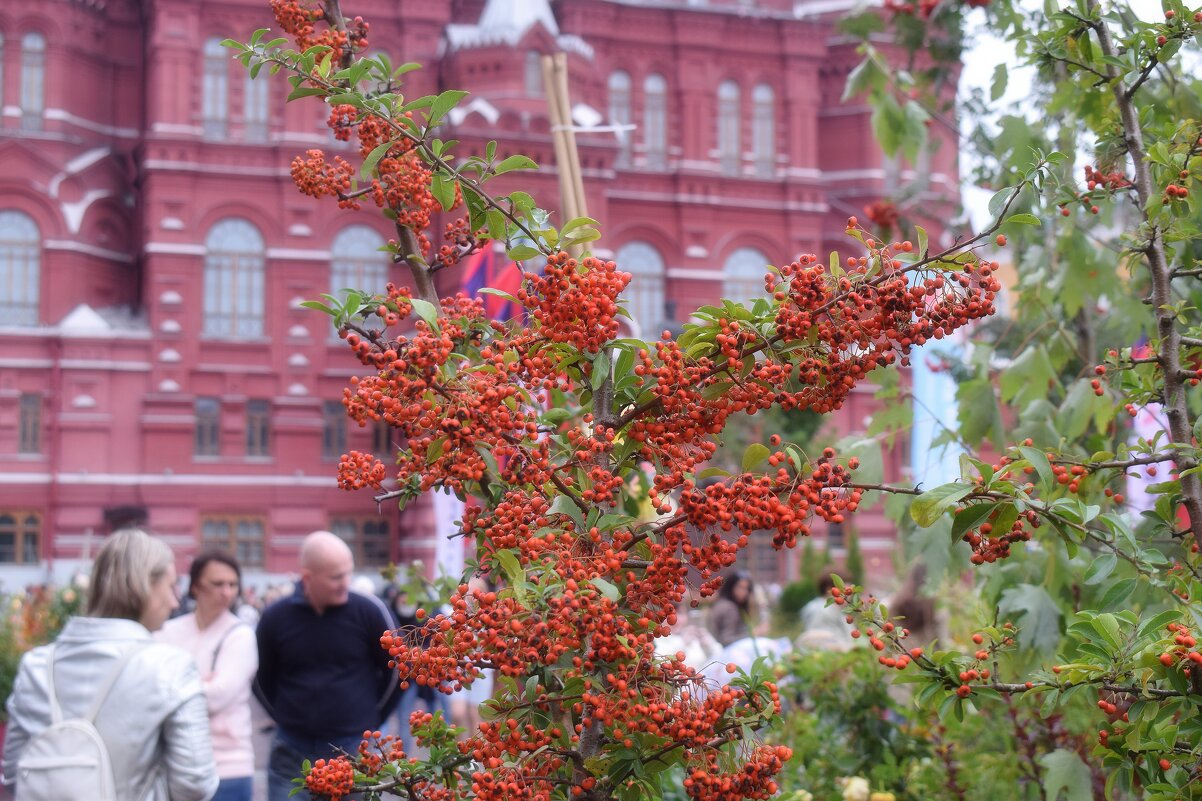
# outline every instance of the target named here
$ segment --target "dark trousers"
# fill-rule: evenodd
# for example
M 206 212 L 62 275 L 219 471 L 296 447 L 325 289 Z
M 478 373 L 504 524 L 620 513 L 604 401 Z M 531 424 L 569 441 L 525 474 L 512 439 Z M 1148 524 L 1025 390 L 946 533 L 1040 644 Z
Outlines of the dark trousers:
M 344 752 L 357 757 L 361 736 L 324 738 L 312 738 L 300 737 L 284 732 L 278 726 L 272 740 L 268 762 L 267 789 L 267 801 L 293 801 L 297 798 L 306 798 L 305 794 L 289 797 L 295 785 L 293 780 L 302 776 L 302 763 L 306 760 L 329 759 Z M 359 794 L 347 798 L 360 798 Z

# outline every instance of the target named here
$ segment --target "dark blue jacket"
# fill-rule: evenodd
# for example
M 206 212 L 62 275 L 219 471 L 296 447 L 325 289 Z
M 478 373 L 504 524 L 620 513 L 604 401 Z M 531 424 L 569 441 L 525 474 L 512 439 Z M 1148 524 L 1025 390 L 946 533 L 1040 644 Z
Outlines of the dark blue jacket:
M 379 638 L 384 631 L 396 627 L 391 615 L 380 599 L 351 592 L 347 604 L 328 608 L 319 615 L 307 601 L 298 581 L 294 594 L 267 607 L 257 626 L 259 665 L 254 692 L 285 735 L 324 741 L 360 735 L 363 731 L 378 729 L 399 700 L 399 682 L 395 671 L 388 668 L 389 655 L 380 647 Z

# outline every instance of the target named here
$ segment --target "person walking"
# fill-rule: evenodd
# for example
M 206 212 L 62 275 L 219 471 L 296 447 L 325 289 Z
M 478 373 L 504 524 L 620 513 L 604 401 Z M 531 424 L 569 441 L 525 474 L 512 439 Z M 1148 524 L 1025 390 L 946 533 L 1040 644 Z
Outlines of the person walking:
M 219 785 L 211 748 L 208 719 L 200 676 L 194 661 L 179 649 L 152 641 L 150 632 L 158 630 L 178 606 L 174 555 L 168 545 L 140 530 L 121 530 L 109 536 L 97 556 L 91 573 L 85 616 L 70 619 L 53 644 L 35 648 L 23 655 L 7 706 L 8 722 L 3 752 L 4 784 L 19 788 L 21 757 L 27 746 L 58 719 L 84 718 L 93 712 L 92 722 L 109 754 L 116 797 L 122 801 L 209 801 Z
M 364 730 L 377 730 L 392 711 L 400 684 L 393 669 L 388 668 L 389 656 L 380 646 L 380 636 L 395 625 L 389 612 L 379 599 L 350 592 L 354 564 L 352 552 L 343 540 L 328 531 L 309 534 L 300 548 L 300 579 L 293 594 L 264 609 L 257 630 L 259 666 L 254 690 L 277 725 L 268 760 L 268 801 L 287 801 L 303 762 L 345 753 L 356 754 Z
M 740 571 L 736 571 L 726 577 L 718 592 L 718 596 L 709 610 L 708 628 L 720 645 L 726 646 L 738 640 L 751 636 L 750 618 L 753 587 L 750 575 Z
M 194 602 L 194 612 L 166 621 L 156 639 L 181 648 L 190 654 L 197 663 L 207 704 L 214 756 L 220 784 L 212 801 L 252 801 L 254 758 L 252 742 L 251 687 L 258 665 L 257 645 L 254 631 L 232 611 L 241 591 L 241 571 L 238 562 L 229 554 L 219 551 L 208 551 L 197 556 L 191 564 L 187 594 Z

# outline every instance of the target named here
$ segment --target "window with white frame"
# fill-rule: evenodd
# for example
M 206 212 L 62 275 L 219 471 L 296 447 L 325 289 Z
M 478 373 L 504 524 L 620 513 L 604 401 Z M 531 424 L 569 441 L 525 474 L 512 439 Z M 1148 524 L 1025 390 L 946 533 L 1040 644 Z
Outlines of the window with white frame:
M 619 269 L 632 274 L 632 279 L 625 294 L 627 308 L 635 334 L 645 339 L 655 339 L 658 335 L 658 328 L 665 320 L 665 266 L 662 257 L 656 248 L 648 243 L 640 241 L 633 241 L 624 245 L 618 250 L 615 259 Z
M 197 397 L 194 402 L 195 425 L 194 430 L 194 456 L 203 457 L 214 457 L 220 455 L 220 440 L 221 406 L 219 399 L 214 397 Z
M 718 150 L 720 166 L 723 173 L 735 175 L 739 173 L 741 160 L 740 153 L 740 89 L 734 81 L 724 81 L 718 88 L 718 111 L 717 118 Z
M 42 117 L 45 107 L 45 87 L 46 39 L 41 33 L 29 32 L 22 37 L 21 50 L 21 96 L 22 128 L 36 130 L 42 128 Z
M 0 511 L 0 563 L 9 564 L 37 564 L 40 558 L 40 515 L 34 512 L 12 511 Z
M 533 50 L 527 52 L 525 57 L 524 74 L 525 91 L 528 96 L 535 97 L 542 96 L 544 92 L 544 82 L 541 62 L 542 54 Z
M 619 70 L 612 73 L 608 80 L 609 118 L 611 124 L 619 126 L 616 135 L 619 147 L 614 166 L 621 168 L 629 166 L 632 136 L 632 131 L 620 129 L 631 123 L 631 78 L 627 72 Z
M 775 93 L 770 85 L 760 84 L 753 88 L 753 130 L 752 135 L 756 174 L 764 178 L 772 178 L 775 174 L 776 143 L 775 138 Z
M 227 135 L 228 113 L 229 76 L 230 68 L 228 51 L 221 44 L 221 39 L 214 37 L 205 42 L 203 52 L 202 127 L 204 136 L 208 138 L 221 138 Z
M 270 99 L 269 90 L 270 86 L 267 73 L 263 72 L 256 78 L 252 78 L 247 74 L 244 89 L 244 106 L 243 125 L 244 137 L 247 141 L 256 142 L 264 142 L 268 139 L 269 127 L 269 107 Z
M 767 296 L 764 287 L 764 276 L 767 271 L 768 259 L 763 253 L 753 248 L 739 248 L 732 252 L 725 262 L 723 269 L 723 297 L 741 303 L 746 303 L 756 298 Z
M 644 140 L 647 166 L 652 169 L 663 169 L 666 165 L 667 137 L 667 82 L 660 74 L 651 74 L 644 81 Z
M 19 400 L 19 422 L 18 453 L 25 454 L 42 454 L 42 415 L 43 397 L 41 393 L 21 393 Z
M 248 516 L 244 517 L 223 515 L 206 516 L 201 519 L 201 550 L 222 550 L 233 555 L 243 567 L 262 567 L 264 563 L 265 524 L 262 518 Z
M 39 323 L 40 281 L 40 262 L 41 242 L 39 229 L 33 219 L 24 213 L 14 210 L 0 210 L 0 326 L 31 326 Z
M 331 250 L 331 294 L 338 294 L 347 288 L 374 293 L 382 293 L 388 280 L 388 269 L 391 259 L 387 252 L 380 250 L 385 244 L 384 237 L 370 227 L 363 225 L 353 225 L 342 230 L 334 239 Z
M 347 543 L 354 556 L 354 562 L 357 567 L 385 567 L 391 562 L 391 540 L 389 523 L 387 519 L 375 517 L 373 518 L 337 518 L 330 521 L 329 530 Z
M 228 217 L 214 225 L 206 239 L 204 273 L 204 334 L 219 337 L 252 337 L 262 335 L 264 326 L 264 241 L 257 228 L 246 220 Z

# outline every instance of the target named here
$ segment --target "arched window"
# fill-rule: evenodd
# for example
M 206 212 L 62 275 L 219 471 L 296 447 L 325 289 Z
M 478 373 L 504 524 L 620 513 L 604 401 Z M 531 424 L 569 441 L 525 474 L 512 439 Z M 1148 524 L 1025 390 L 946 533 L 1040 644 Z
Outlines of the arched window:
M 609 106 L 609 122 L 616 126 L 630 125 L 631 119 L 631 79 L 628 73 L 619 70 L 612 73 L 608 80 Z M 619 147 L 615 162 L 615 167 L 624 168 L 629 166 L 632 136 L 632 132 L 627 130 L 617 130 L 616 135 Z
M 644 127 L 647 167 L 654 169 L 662 169 L 666 166 L 667 132 L 667 83 L 660 74 L 650 74 L 644 82 L 645 104 Z
M 768 258 L 761 252 L 752 248 L 739 248 L 732 252 L 723 266 L 723 297 L 739 303 L 746 303 L 756 298 L 767 296 L 764 287 L 764 276 L 767 272 Z
M 773 88 L 766 84 L 758 84 L 753 91 L 753 147 L 756 172 L 760 177 L 769 178 L 775 176 L 775 130 L 774 115 L 775 97 Z
M 737 84 L 732 81 L 725 81 L 718 88 L 718 112 L 717 116 L 718 132 L 718 148 L 721 171 L 727 174 L 738 174 L 740 167 L 740 90 Z
M 220 138 L 226 136 L 228 117 L 228 97 L 229 57 L 219 38 L 210 38 L 205 43 L 203 52 L 202 126 L 206 138 Z
M 252 337 L 262 335 L 264 328 L 264 243 L 260 232 L 249 222 L 236 218 L 227 218 L 215 224 L 207 236 L 204 270 L 204 334 L 219 337 Z
M 372 228 L 362 225 L 355 225 L 342 230 L 335 239 L 332 246 L 331 293 L 337 294 L 346 289 L 362 290 L 373 293 L 382 293 L 388 280 L 389 254 L 378 249 L 385 245 L 384 238 Z
M 13 210 L 0 210 L 0 325 L 33 326 L 39 323 L 40 281 L 40 259 L 41 239 L 39 230 L 33 219 L 23 213 Z
M 31 32 L 22 37 L 21 68 L 21 94 L 22 126 L 27 129 L 40 129 L 42 125 L 42 117 L 45 106 L 45 61 L 46 39 L 41 33 Z
M 263 72 L 259 77 L 253 79 L 247 74 L 245 83 L 243 124 L 245 139 L 252 142 L 262 142 L 267 140 L 269 128 L 269 90 L 270 86 L 267 73 Z
M 660 253 L 649 243 L 634 240 L 621 247 L 615 257 L 618 268 L 632 275 L 632 279 L 625 293 L 626 307 L 631 316 L 635 335 L 648 339 L 656 339 L 659 326 L 666 321 L 665 300 L 665 266 Z
M 525 89 L 527 96 L 536 97 L 542 95 L 544 90 L 541 60 L 542 56 L 538 51 L 527 51 L 525 58 L 525 68 L 524 77 Z

